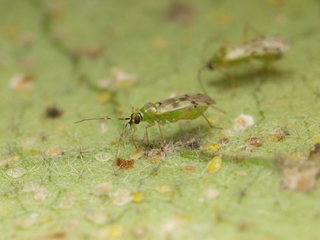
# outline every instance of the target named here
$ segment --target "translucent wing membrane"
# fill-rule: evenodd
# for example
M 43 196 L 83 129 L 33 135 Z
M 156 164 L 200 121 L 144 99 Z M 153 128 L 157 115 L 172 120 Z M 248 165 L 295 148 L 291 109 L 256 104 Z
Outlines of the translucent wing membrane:
M 209 106 L 215 104 L 215 101 L 205 94 L 185 94 L 187 95 L 183 95 L 171 98 L 158 102 L 157 101 L 158 107 L 156 113 L 157 114 L 162 114 L 172 112 L 179 110 L 188 108 L 194 106 Z

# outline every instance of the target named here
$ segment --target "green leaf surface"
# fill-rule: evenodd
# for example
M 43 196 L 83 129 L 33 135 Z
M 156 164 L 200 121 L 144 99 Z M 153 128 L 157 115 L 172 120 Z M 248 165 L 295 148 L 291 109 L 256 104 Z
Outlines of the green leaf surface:
M 281 174 L 273 160 L 279 156 L 306 154 L 315 142 L 319 142 L 319 54 L 319 1 L 286 0 L 246 1 L 169 1 L 87 0 L 51 1 L 32 0 L 18 1 L 2 0 L 0 11 L 0 64 L 1 74 L 0 173 L 0 233 L 1 239 L 235 239 L 281 240 L 286 239 L 319 239 L 318 227 L 320 223 L 319 188 L 309 192 L 288 191 L 280 188 Z M 281 60 L 275 62 L 271 69 L 266 69 L 260 61 L 245 62 L 227 70 L 203 71 L 202 80 L 208 94 L 226 114 L 210 108 L 205 114 L 214 125 L 224 130 L 211 129 L 203 117 L 190 121 L 181 121 L 163 126 L 162 132 L 166 142 L 167 155 L 161 162 L 154 164 L 145 156 L 136 160 L 133 168 L 118 170 L 113 164 L 119 138 L 127 121 L 116 120 L 90 121 L 77 124 L 72 123 L 85 118 L 104 117 L 116 118 L 130 117 L 133 107 L 140 108 L 148 102 L 155 102 L 169 98 L 172 93 L 189 94 L 201 92 L 196 73 L 202 67 L 201 56 L 207 41 L 212 39 L 203 54 L 207 61 L 222 44 L 243 43 L 245 38 L 254 38 L 260 35 L 278 34 L 290 38 L 294 44 Z M 111 78 L 116 66 L 124 72 L 137 78 L 137 82 L 128 87 L 113 85 L 109 90 L 102 90 L 99 83 Z M 118 158 L 128 159 L 135 149 L 129 130 L 120 145 Z M 242 131 L 233 131 L 234 120 L 241 114 L 254 116 L 255 124 Z M 147 151 L 158 148 L 162 138 L 156 126 L 148 129 L 151 148 Z M 222 156 L 222 168 L 214 174 L 207 174 L 207 163 L 216 155 Z M 147 123 L 141 122 L 134 136 L 136 145 L 146 147 L 144 136 Z M 205 152 L 204 145 L 218 142 L 227 137 L 229 142 L 215 152 Z M 254 137 L 262 138 L 263 144 L 249 151 L 245 146 L 245 140 Z M 272 141 L 272 133 L 279 127 L 286 128 L 289 134 L 279 141 Z M 103 161 L 96 160 L 99 153 L 110 153 L 111 159 Z M 193 173 L 184 172 L 181 166 L 191 165 L 196 168 Z M 106 182 L 112 185 L 111 189 L 100 190 L 99 185 Z M 15 177 L 18 167 L 27 171 L 23 176 Z M 140 201 L 131 197 L 136 191 L 144 197 Z M 249 28 L 248 36 L 243 30 L 248 23 L 260 33 Z M 22 83 L 12 86 L 14 78 L 20 77 Z

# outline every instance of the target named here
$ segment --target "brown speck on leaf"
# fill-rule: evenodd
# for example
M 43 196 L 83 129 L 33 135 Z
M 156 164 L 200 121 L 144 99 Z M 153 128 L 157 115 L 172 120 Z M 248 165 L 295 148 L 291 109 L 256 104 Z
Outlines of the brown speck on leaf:
M 299 160 L 293 160 L 288 157 L 279 157 L 276 161 L 280 168 L 282 175 L 282 180 L 280 184 L 280 188 L 301 192 L 305 192 L 313 190 L 316 188 L 317 182 L 320 176 L 320 169 L 319 152 L 320 144 L 316 144 L 312 149 L 311 147 L 310 153 L 308 158 L 302 158 Z
M 286 126 L 279 126 L 275 128 L 270 131 L 271 139 L 272 141 L 277 142 L 283 140 L 286 136 L 290 134 Z
M 308 159 L 309 161 L 320 162 L 320 143 L 317 143 L 311 148 Z
M 134 160 L 126 160 L 121 158 L 117 158 L 114 164 L 120 168 L 118 169 L 126 170 L 130 168 L 133 168 L 134 166 Z
M 316 186 L 320 171 L 320 167 L 319 165 L 299 163 L 286 161 L 283 165 L 282 164 L 281 170 L 283 178 L 281 184 L 280 183 L 281 188 L 282 188 L 294 191 L 304 192 L 313 190 Z
M 238 225 L 238 230 L 243 231 L 244 231 L 248 230 L 254 226 L 254 223 L 253 222 L 245 221 L 241 221 Z
M 251 138 L 249 138 L 244 141 L 246 142 L 244 142 L 247 147 L 257 147 L 262 145 L 263 139 L 255 137 Z
M 224 138 L 220 139 L 218 143 L 221 145 L 226 145 L 229 141 L 229 139 L 227 138 Z
M 99 58 L 104 54 L 105 50 L 105 46 L 90 46 L 92 47 L 87 47 L 84 51 L 85 56 L 90 59 L 93 60 L 95 60 Z
M 45 112 L 45 116 L 48 118 L 51 118 L 52 119 L 61 117 L 63 113 L 63 110 L 60 109 L 54 106 L 50 106 L 52 107 L 48 107 Z
M 181 2 L 173 2 L 167 11 L 166 15 L 168 19 L 170 19 L 177 22 L 182 25 L 187 25 L 190 21 L 191 19 L 194 15 L 194 8 L 189 5 L 186 4 Z
M 249 153 L 254 149 L 252 148 L 258 147 L 262 145 L 263 139 L 255 137 L 251 138 L 249 138 L 244 141 L 245 149 L 246 152 Z

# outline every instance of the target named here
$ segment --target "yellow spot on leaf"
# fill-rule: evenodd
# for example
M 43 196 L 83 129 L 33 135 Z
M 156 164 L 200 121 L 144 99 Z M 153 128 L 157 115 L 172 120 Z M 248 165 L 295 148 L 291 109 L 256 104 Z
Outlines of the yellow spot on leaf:
M 132 195 L 132 202 L 137 203 L 141 203 L 144 199 L 144 194 L 141 192 L 134 192 L 130 195 Z
M 316 137 L 318 138 L 314 138 L 312 139 L 314 143 L 320 143 L 320 137 Z
M 109 227 L 107 237 L 112 238 L 116 238 L 120 237 L 123 233 L 123 226 L 119 223 L 115 223 L 117 224 L 114 224 Z
M 34 156 L 41 156 L 42 155 L 42 151 L 34 149 L 32 149 L 28 151 L 27 155 Z
M 216 143 L 212 143 L 205 145 L 204 148 L 207 152 L 214 152 L 219 150 L 220 148 L 221 150 L 221 145 Z
M 158 164 L 162 162 L 163 158 L 159 156 L 156 155 L 152 157 L 148 160 L 153 164 Z
M 111 92 L 109 91 L 103 91 L 99 93 L 97 99 L 98 102 L 101 103 L 108 103 L 110 100 L 112 96 Z
M 139 147 L 130 155 L 130 159 L 135 160 L 136 160 L 143 156 L 145 152 L 145 148 L 140 146 L 141 147 Z
M 159 192 L 162 193 L 166 193 L 171 192 L 173 188 L 172 187 L 171 185 L 167 184 L 161 184 L 156 186 L 155 185 L 154 189 Z
M 61 151 L 55 148 L 50 148 L 46 150 L 45 155 L 50 156 L 56 156 L 61 155 Z
M 211 174 L 218 172 L 221 169 L 222 165 L 222 158 L 219 156 L 214 157 L 208 164 L 207 167 L 207 171 L 210 175 Z

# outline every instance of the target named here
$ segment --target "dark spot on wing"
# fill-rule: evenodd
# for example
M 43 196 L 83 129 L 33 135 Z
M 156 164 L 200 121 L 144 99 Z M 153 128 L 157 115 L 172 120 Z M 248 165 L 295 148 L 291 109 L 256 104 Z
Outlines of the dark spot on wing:
M 180 101 L 184 101 L 188 100 L 188 97 L 183 97 L 185 98 L 180 98 L 179 101 L 182 102 Z
M 176 101 L 172 103 L 173 108 L 177 108 L 180 104 L 180 101 Z

